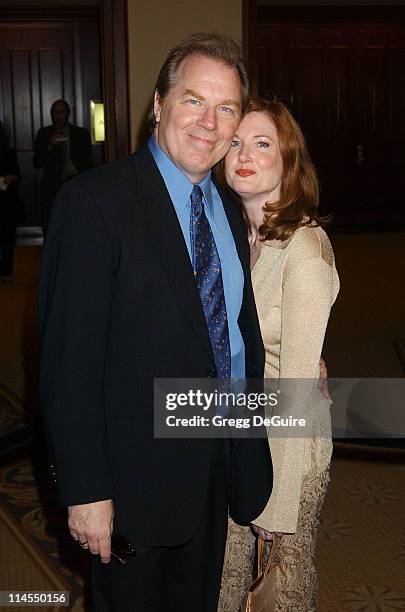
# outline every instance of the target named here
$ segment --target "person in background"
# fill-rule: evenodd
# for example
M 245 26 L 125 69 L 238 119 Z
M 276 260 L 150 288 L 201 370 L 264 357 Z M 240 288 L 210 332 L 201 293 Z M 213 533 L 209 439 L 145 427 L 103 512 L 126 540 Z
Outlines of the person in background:
M 56 100 L 52 105 L 51 109 L 52 125 L 41 128 L 37 133 L 34 148 L 33 166 L 37 169 L 43 168 L 40 197 L 42 212 L 42 223 L 44 238 L 47 232 L 54 198 L 61 185 L 71 178 L 91 168 L 92 164 L 91 155 L 91 140 L 89 131 L 84 128 L 69 124 L 70 106 L 65 100 Z
M 288 398 L 286 414 L 306 418 L 309 429 L 304 436 L 269 438 L 274 470 L 273 490 L 266 508 L 254 522 L 254 530 L 263 539 L 272 542 L 271 555 L 276 566 L 275 573 L 276 611 L 315 612 L 318 587 L 316 570 L 313 562 L 317 527 L 329 478 L 329 467 L 332 451 L 330 424 L 330 402 L 321 391 L 318 384 L 320 358 L 330 310 L 340 288 L 332 248 L 317 212 L 319 194 L 316 173 L 309 156 L 301 130 L 284 104 L 254 98 L 249 104 L 226 157 L 222 171 L 228 184 L 241 201 L 248 223 L 253 287 L 265 349 L 265 379 L 276 379 L 280 388 L 287 383 Z M 231 521 L 226 552 L 219 612 L 237 612 L 251 580 L 254 539 L 250 528 L 237 526 Z
M 20 175 L 16 154 L 15 150 L 9 147 L 8 138 L 3 123 L 0 121 L 0 278 L 2 283 L 8 283 L 12 281 L 15 243 L 17 221 L 20 203 L 17 185 Z

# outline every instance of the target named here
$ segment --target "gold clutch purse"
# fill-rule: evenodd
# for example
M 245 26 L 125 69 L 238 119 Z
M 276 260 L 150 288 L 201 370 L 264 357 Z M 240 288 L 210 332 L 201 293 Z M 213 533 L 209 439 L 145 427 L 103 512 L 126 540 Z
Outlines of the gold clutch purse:
M 272 612 L 275 610 L 276 596 L 276 578 L 278 570 L 278 566 L 272 562 L 272 556 L 270 553 L 267 560 L 264 564 L 264 543 L 259 537 L 258 544 L 258 576 L 252 583 L 247 591 L 245 606 L 241 608 L 245 612 Z

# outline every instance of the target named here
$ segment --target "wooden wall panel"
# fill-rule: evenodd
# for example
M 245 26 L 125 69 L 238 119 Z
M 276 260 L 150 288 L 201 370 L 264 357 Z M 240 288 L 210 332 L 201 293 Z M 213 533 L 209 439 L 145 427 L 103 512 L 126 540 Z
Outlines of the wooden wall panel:
M 324 135 L 327 141 L 331 145 L 328 154 L 328 161 L 338 166 L 344 166 L 345 144 L 351 130 L 350 96 L 351 92 L 350 65 L 350 56 L 351 54 L 349 46 L 341 46 L 337 47 L 332 45 L 328 50 L 327 57 L 327 68 L 325 72 L 325 119 L 324 124 L 326 129 Z
M 41 120 L 43 125 L 49 124 L 50 120 L 50 116 L 49 111 L 54 100 L 67 97 L 65 91 L 64 83 L 63 58 L 63 49 L 38 49 L 38 56 L 39 77 L 40 93 Z M 74 117 L 71 118 L 74 122 Z
M 16 148 L 20 151 L 30 151 L 32 148 L 32 136 L 33 130 L 31 90 L 32 92 L 32 78 L 30 62 L 30 49 L 13 49 L 10 53 L 11 94 L 13 105 L 14 142 Z
M 378 136 L 384 136 L 386 130 L 389 129 L 391 117 L 388 113 L 387 102 L 389 91 L 389 83 L 386 78 L 387 58 L 386 48 L 383 46 L 371 46 L 365 45 L 363 53 L 362 69 L 363 77 L 362 81 L 363 87 L 362 92 L 363 96 L 362 103 L 363 108 L 361 114 L 363 123 L 362 128 L 362 132 L 370 139 Z
M 292 109 L 301 119 L 302 127 L 310 144 L 313 156 L 318 159 L 321 154 L 321 145 L 324 135 L 324 77 L 325 49 L 317 45 L 299 45 L 295 48 L 297 61 L 295 86 L 291 103 Z
M 402 204 L 405 185 L 405 13 L 398 12 L 398 23 L 389 20 L 393 10 L 370 11 L 366 8 L 347 11 L 315 7 L 299 11 L 294 7 L 269 7 L 265 10 L 254 10 L 254 0 L 248 0 L 245 6 L 245 29 L 248 39 L 245 43 L 254 90 L 261 94 L 274 93 L 276 98 L 284 102 L 300 123 L 321 178 L 321 206 L 324 212 L 335 212 L 335 224 L 343 227 L 361 225 L 374 229 L 391 228 L 397 223 L 405 227 L 405 210 Z
M 405 41 L 403 46 L 393 46 L 390 50 L 390 66 L 392 87 L 390 101 L 390 109 L 393 119 L 391 123 L 391 136 L 393 143 L 401 143 L 405 146 L 405 89 L 404 85 L 405 79 Z M 405 158 L 405 147 L 398 159 Z M 393 155 L 394 164 L 398 155 Z M 398 148 L 396 153 L 399 153 Z

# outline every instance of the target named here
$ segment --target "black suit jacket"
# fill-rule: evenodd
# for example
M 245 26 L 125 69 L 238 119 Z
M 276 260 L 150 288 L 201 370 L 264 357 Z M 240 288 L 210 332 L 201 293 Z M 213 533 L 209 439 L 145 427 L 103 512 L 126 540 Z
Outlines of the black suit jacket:
M 61 145 L 57 144 L 51 148 L 49 148 L 50 139 L 56 128 L 52 125 L 41 128 L 38 132 L 35 141 L 33 163 L 35 169 L 44 168 L 41 183 L 41 201 L 45 203 L 51 203 L 62 183 L 61 179 L 63 166 L 63 150 Z M 69 124 L 70 130 L 70 158 L 79 173 L 83 172 L 91 168 L 92 163 L 91 158 L 91 139 L 88 130 L 84 128 Z
M 20 171 L 18 163 L 17 153 L 14 149 L 6 148 L 2 148 L 0 145 L 0 176 L 13 175 L 20 177 Z M 12 183 L 6 191 L 0 191 L 0 206 L 14 207 L 15 213 L 15 218 L 17 218 L 17 208 L 20 203 L 18 191 L 18 183 Z
M 204 315 L 182 231 L 164 182 L 147 147 L 143 147 L 133 156 L 93 170 L 66 183 L 58 194 L 42 261 L 40 280 L 41 366 L 41 392 L 43 412 L 53 451 L 61 500 L 69 505 L 113 497 L 115 508 L 115 527 L 140 544 L 157 545 L 179 544 L 187 540 L 196 529 L 206 496 L 212 440 L 173 440 L 153 438 L 153 378 L 203 378 L 215 374 L 215 365 Z M 259 514 L 268 500 L 272 482 L 271 463 L 267 440 L 238 440 L 231 510 L 236 521 L 248 522 Z M 249 250 L 243 222 L 234 204 L 221 194 L 245 275 L 244 295 L 239 321 L 246 348 L 247 376 L 262 378 L 264 354 L 253 296 L 249 268 Z

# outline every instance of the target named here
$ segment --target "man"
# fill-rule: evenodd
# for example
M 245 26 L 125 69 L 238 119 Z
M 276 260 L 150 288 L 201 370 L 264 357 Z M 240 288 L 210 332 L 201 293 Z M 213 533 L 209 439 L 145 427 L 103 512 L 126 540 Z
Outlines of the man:
M 82 172 L 91 168 L 91 142 L 90 135 L 87 129 L 75 126 L 69 123 L 70 105 L 64 100 L 57 100 L 52 104 L 51 111 L 52 125 L 40 129 L 36 137 L 33 162 L 34 168 L 44 168 L 41 184 L 41 191 L 42 221 L 44 238 L 46 235 L 53 201 L 58 190 L 64 182 Z
M 158 76 L 152 115 L 153 138 L 132 157 L 108 165 L 69 182 L 58 195 L 42 263 L 40 290 L 42 406 L 52 446 L 60 498 L 69 508 L 69 526 L 72 536 L 93 553 L 93 595 L 96 610 L 133 611 L 216 612 L 226 534 L 228 509 L 237 522 L 250 523 L 267 503 L 273 481 L 267 440 L 257 440 L 153 439 L 153 378 L 263 377 L 264 354 L 250 280 L 248 245 L 240 212 L 211 180 L 210 169 L 226 154 L 248 99 L 248 81 L 237 43 L 216 35 L 202 34 L 192 36 L 170 52 Z M 125 568 L 110 560 L 111 529 L 133 543 L 137 552 Z

